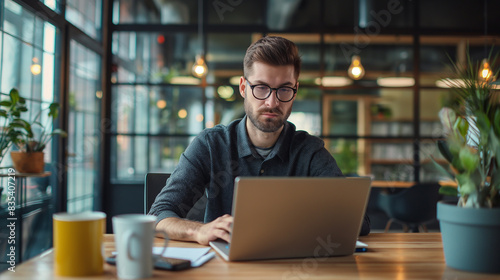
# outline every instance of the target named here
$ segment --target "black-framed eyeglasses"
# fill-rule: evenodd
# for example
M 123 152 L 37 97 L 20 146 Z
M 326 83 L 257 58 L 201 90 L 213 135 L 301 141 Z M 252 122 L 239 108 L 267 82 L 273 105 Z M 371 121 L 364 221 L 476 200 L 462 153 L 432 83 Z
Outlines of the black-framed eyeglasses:
M 245 78 L 251 89 L 253 95 L 256 99 L 263 100 L 267 99 L 271 94 L 273 90 L 275 90 L 277 99 L 281 102 L 288 102 L 292 100 L 298 89 L 286 86 L 282 86 L 277 88 L 271 88 L 270 86 L 263 84 L 252 85 L 249 81 Z

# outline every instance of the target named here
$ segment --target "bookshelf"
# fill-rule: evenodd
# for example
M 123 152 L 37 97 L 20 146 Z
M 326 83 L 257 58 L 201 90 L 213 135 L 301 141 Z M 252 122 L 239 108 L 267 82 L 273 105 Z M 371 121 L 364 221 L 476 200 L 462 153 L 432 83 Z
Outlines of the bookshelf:
M 414 157 L 415 153 L 419 152 L 420 165 L 426 165 L 431 163 L 431 154 L 438 163 L 446 164 L 437 151 L 435 141 L 442 136 L 441 124 L 438 118 L 436 108 L 432 108 L 431 112 L 424 112 L 418 123 L 420 127 L 420 135 L 428 140 L 415 140 L 414 133 L 415 121 L 411 118 L 411 107 L 406 100 L 399 100 L 392 93 L 390 100 L 379 95 L 324 95 L 322 104 L 323 122 L 323 132 L 325 143 L 335 157 L 339 154 L 335 147 L 335 137 L 340 135 L 356 141 L 357 174 L 364 176 L 371 176 L 378 181 L 411 182 L 415 179 L 414 172 L 415 166 Z M 351 120 L 356 120 L 348 124 L 352 128 L 351 135 L 345 133 L 346 129 L 342 129 L 342 135 L 335 126 L 346 124 L 338 124 L 347 117 L 339 118 L 335 117 L 336 112 L 334 107 L 346 102 L 350 103 L 350 108 L 357 108 L 351 112 Z M 420 181 L 435 180 L 440 176 L 431 167 L 421 169 Z M 418 141 L 418 148 L 416 152 L 414 141 Z M 410 110 L 403 110 L 403 106 L 409 107 Z M 338 162 L 340 166 L 342 170 L 342 162 Z M 384 107 L 386 111 L 379 109 Z

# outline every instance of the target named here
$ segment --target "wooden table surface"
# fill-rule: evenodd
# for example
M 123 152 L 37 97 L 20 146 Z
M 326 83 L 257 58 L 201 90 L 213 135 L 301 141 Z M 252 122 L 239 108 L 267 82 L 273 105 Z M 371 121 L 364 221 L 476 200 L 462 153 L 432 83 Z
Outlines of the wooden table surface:
M 352 256 L 323 258 L 290 259 L 244 262 L 227 262 L 217 256 L 200 267 L 177 272 L 169 271 L 155 270 L 152 279 L 318 279 L 439 279 L 446 280 L 473 279 L 500 279 L 500 275 L 471 273 L 460 271 L 445 266 L 440 233 L 373 233 L 368 236 L 359 238 L 370 246 L 368 252 L 356 253 Z M 105 273 L 100 276 L 86 278 L 66 277 L 57 277 L 53 275 L 53 254 L 51 250 L 28 261 L 16 266 L 16 272 L 6 271 L 0 274 L 0 280 L 30 279 L 117 279 L 115 266 L 105 264 Z M 114 249 L 114 240 L 112 235 L 106 235 L 105 244 L 105 251 L 108 256 Z M 172 241 L 169 245 L 173 247 L 202 247 L 194 243 L 178 242 Z M 161 246 L 162 239 L 156 239 L 157 245 Z
M 377 180 L 373 180 L 371 185 L 372 187 L 385 188 L 409 188 L 415 185 L 416 184 L 415 182 L 397 181 L 387 181 Z

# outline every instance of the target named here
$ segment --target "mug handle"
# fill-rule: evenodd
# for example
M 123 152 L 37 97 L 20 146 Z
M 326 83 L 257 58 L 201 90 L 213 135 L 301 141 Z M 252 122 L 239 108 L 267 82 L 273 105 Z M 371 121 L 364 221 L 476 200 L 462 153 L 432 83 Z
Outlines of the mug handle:
M 126 255 L 129 260 L 134 260 L 134 257 L 132 256 L 131 249 L 131 240 L 135 235 L 133 231 L 129 230 L 130 231 L 127 231 L 123 234 L 123 238 L 126 245 Z
M 167 233 L 164 231 L 159 230 L 155 230 L 155 235 L 158 234 L 162 234 L 164 238 L 164 242 L 163 249 L 160 254 L 153 254 L 153 258 L 156 259 L 160 257 L 164 254 L 167 249 L 169 239 Z

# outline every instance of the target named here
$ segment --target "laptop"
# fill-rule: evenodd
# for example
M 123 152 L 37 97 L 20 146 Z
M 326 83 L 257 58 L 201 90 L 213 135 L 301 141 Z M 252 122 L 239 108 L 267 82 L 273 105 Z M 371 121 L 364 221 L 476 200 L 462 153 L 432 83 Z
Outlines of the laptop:
M 210 242 L 210 246 L 227 261 L 260 260 L 267 259 L 290 258 L 323 257 L 349 255 L 354 253 L 356 243 L 362 224 L 371 186 L 371 179 L 366 177 L 333 177 L 236 177 L 235 182 L 235 190 L 233 199 L 232 214 L 234 218 L 230 244 L 219 240 Z

